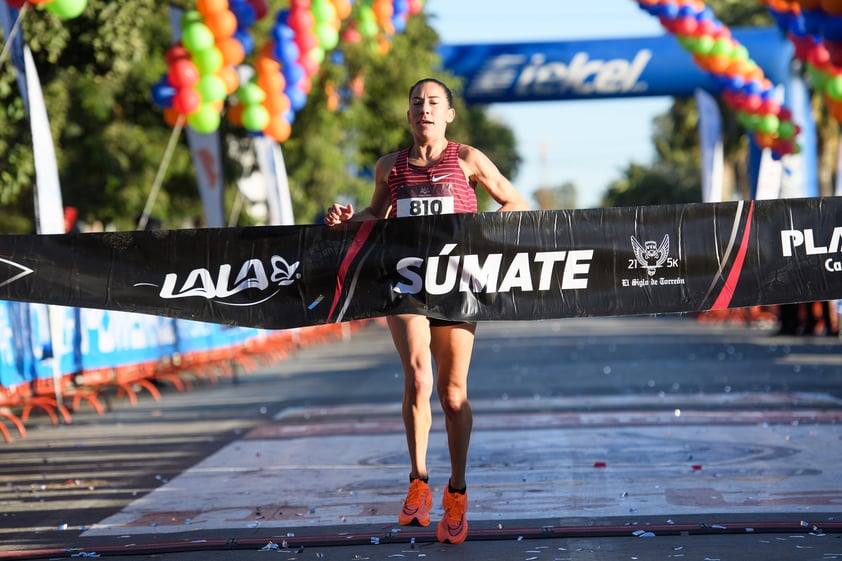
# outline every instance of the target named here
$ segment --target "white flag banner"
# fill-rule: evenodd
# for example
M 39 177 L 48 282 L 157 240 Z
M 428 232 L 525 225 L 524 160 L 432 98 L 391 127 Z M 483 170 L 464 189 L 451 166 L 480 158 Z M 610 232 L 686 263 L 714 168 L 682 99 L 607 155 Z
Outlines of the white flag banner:
M 34 162 L 36 175 L 35 196 L 36 228 L 38 234 L 65 234 L 63 206 L 54 146 L 41 87 L 37 71 L 30 49 L 25 45 L 24 52 L 25 69 L 30 111 L 29 115 L 33 144 Z
M 698 88 L 694 91 L 699 117 L 699 129 L 701 150 L 702 196 L 702 202 L 722 202 L 724 195 L 723 191 L 724 159 L 721 119 L 719 108 L 714 98 L 706 91 Z
M 764 148 L 761 153 L 757 182 L 757 186 L 755 198 L 759 200 L 780 199 L 783 170 L 782 162 L 773 158 L 770 149 Z
M 185 130 L 192 160 L 194 166 L 205 218 L 206 226 L 214 228 L 225 226 L 224 206 L 223 195 L 224 190 L 223 169 L 221 158 L 220 140 L 218 132 L 207 134 L 199 133 L 188 126 Z
M 224 180 L 221 153 L 221 144 L 218 131 L 208 134 L 200 133 L 188 126 L 184 128 L 195 171 L 206 224 L 209 228 L 224 227 L 226 223 L 224 209 Z M 182 32 L 181 22 L 184 12 L 182 8 L 170 5 L 169 10 L 172 37 L 174 42 L 180 41 Z
M 294 225 L 294 221 L 289 184 L 282 152 L 280 145 L 272 138 L 266 136 L 254 137 L 254 144 L 259 167 L 262 175 L 266 182 L 267 192 L 267 199 L 270 225 Z

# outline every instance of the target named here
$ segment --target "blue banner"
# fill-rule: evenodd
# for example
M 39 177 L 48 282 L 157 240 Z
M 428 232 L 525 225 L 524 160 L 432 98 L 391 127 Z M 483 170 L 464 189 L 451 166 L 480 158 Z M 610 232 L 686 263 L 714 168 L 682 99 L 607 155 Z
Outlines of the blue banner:
M 664 35 L 655 37 L 502 44 L 444 45 L 439 48 L 445 69 L 465 79 L 464 98 L 468 103 L 484 103 L 579 99 L 592 99 L 643 96 L 692 96 L 696 87 L 717 93 L 720 89 L 712 77 L 696 65 L 690 53 L 682 48 L 674 36 Z M 751 57 L 774 83 L 787 82 L 793 52 L 791 44 L 776 27 L 733 29 L 734 37 L 748 49 Z

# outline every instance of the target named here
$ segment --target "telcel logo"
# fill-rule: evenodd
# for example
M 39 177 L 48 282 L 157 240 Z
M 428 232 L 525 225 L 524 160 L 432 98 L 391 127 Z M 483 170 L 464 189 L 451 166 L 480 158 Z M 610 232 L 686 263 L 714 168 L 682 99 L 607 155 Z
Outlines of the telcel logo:
M 477 75 L 469 89 L 470 95 L 497 94 L 514 86 L 514 93 L 523 96 L 548 96 L 569 93 L 611 95 L 646 90 L 646 84 L 639 81 L 641 74 L 652 57 L 652 52 L 647 49 L 640 49 L 632 60 L 620 59 L 603 60 L 590 58 L 587 52 L 577 52 L 568 63 L 557 61 L 547 61 L 544 54 L 535 54 L 527 61 L 524 55 L 501 55 L 492 59 Z

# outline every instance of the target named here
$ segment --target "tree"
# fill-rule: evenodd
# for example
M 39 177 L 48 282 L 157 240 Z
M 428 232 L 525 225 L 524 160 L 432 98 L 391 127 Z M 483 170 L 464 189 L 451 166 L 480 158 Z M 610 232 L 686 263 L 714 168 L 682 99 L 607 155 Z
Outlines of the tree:
M 150 101 L 151 86 L 166 72 L 165 52 L 172 44 L 167 11 L 154 0 L 90 0 L 83 15 L 65 22 L 38 8 L 28 10 L 22 30 L 32 50 L 40 74 L 55 143 L 64 204 L 78 208 L 80 220 L 111 222 L 119 229 L 133 229 L 143 209 L 173 131 Z M 295 214 L 299 222 L 310 223 L 331 203 L 341 198 L 366 204 L 371 193 L 371 169 L 378 156 L 406 144 L 409 139 L 405 118 L 408 88 L 420 77 L 436 76 L 455 86 L 458 117 L 450 132 L 453 139 L 473 144 L 489 152 L 502 169 L 513 174 L 518 162 L 512 131 L 487 117 L 483 108 L 466 108 L 458 98 L 458 80 L 437 70 L 441 65 L 436 51 L 438 37 L 423 14 L 411 18 L 406 31 L 393 37 L 387 54 L 375 40 L 344 45 L 326 61 L 313 83 L 306 106 L 296 114 L 291 138 L 283 144 Z M 33 203 L 34 168 L 29 128 L 10 63 L 1 66 L 0 75 L 0 232 L 34 232 Z M 200 223 L 201 209 L 192 162 L 184 139 L 177 143 L 152 213 L 170 228 L 187 223 Z M 233 185 L 242 173 L 241 155 L 251 147 L 248 132 L 223 120 L 220 130 L 228 154 L 224 163 L 227 200 L 232 200 L 237 192 Z M 253 31 L 259 47 L 275 21 L 271 16 L 258 22 Z M 273 12 L 288 5 L 284 0 L 269 0 Z M 334 91 L 341 93 L 340 108 L 332 106 Z M 196 4 L 188 0 L 178 0 L 179 7 L 192 8 Z

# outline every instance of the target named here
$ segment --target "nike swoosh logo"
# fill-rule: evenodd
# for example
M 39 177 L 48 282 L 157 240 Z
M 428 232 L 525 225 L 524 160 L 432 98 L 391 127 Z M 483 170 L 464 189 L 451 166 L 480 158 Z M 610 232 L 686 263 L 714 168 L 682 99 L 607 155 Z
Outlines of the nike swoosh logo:
M 454 174 L 450 173 L 449 173 L 447 174 L 442 175 L 438 176 L 434 176 L 436 175 L 431 176 L 431 181 L 434 183 L 439 181 L 452 175 Z

